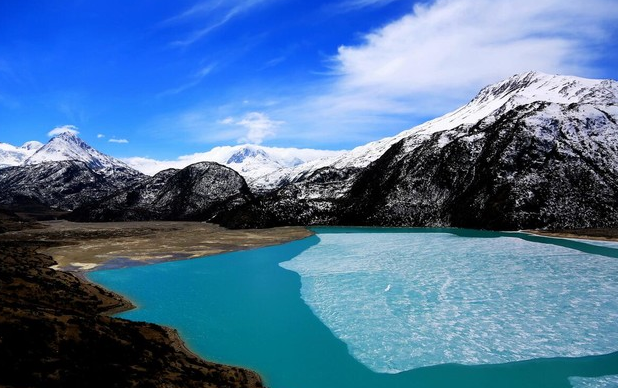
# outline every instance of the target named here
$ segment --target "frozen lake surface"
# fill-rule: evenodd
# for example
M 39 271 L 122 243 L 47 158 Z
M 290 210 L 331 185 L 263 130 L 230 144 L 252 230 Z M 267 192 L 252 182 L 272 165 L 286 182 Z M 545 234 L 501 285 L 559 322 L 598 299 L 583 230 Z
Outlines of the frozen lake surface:
M 317 236 L 284 245 L 198 259 L 91 273 L 89 278 L 131 298 L 140 308 L 122 314 L 124 318 L 149 321 L 176 327 L 194 351 L 211 360 L 249 367 L 261 373 L 271 388 L 298 387 L 518 387 L 533 386 L 556 387 L 587 386 L 596 382 L 612 386 L 618 368 L 618 243 L 592 244 L 580 241 L 545 238 L 515 233 L 497 233 L 451 229 L 315 228 Z

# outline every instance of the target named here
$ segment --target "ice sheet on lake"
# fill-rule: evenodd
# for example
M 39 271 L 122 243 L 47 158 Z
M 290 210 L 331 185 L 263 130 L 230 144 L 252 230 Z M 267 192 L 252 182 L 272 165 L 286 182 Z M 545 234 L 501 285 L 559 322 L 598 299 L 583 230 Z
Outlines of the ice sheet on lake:
M 570 377 L 569 380 L 573 388 L 618 388 L 618 375 L 608 375 L 610 376 L 596 377 Z
M 608 353 L 618 350 L 618 259 L 588 254 L 553 245 L 534 243 L 511 237 L 489 238 L 460 237 L 445 233 L 422 234 L 418 233 L 358 233 L 354 234 L 319 234 L 321 242 L 281 266 L 300 274 L 302 281 L 301 297 L 335 335 L 346 343 L 352 355 L 374 371 L 392 373 L 443 363 L 478 364 L 510 362 L 535 358 L 564 356 L 575 357 Z

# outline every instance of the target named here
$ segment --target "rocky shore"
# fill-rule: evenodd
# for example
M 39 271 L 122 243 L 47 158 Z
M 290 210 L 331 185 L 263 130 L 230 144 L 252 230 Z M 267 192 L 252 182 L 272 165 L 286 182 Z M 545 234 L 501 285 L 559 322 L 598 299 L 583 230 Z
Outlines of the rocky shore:
M 25 221 L 14 215 L 4 212 L 0 216 L 0 372 L 0 386 L 5 387 L 250 387 L 262 387 L 262 381 L 256 373 L 240 368 L 216 364 L 202 360 L 189 351 L 174 330 L 153 324 L 136 322 L 110 317 L 111 313 L 131 308 L 131 304 L 122 297 L 90 283 L 72 273 L 52 269 L 57 263 L 52 257 L 40 252 L 64 246 L 78 246 L 77 238 L 83 242 L 88 233 L 66 232 L 63 236 L 37 223 Z M 126 236 L 146 234 L 142 228 L 140 232 L 121 232 Z M 98 239 L 105 239 L 105 232 L 91 234 Z M 118 229 L 113 229 L 108 235 L 119 234 Z M 29 233 L 12 233 L 25 228 Z M 32 231 L 41 230 L 39 235 Z

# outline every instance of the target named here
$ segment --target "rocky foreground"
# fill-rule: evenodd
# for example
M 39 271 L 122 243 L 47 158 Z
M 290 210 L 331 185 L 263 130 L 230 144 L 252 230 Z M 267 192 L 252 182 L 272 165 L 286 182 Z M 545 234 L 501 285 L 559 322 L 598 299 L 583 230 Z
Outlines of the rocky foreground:
M 0 386 L 9 387 L 262 387 L 262 382 L 258 375 L 248 370 L 207 362 L 198 358 L 186 349 L 174 330 L 153 324 L 133 322 L 111 317 L 107 314 L 132 307 L 129 303 L 119 296 L 87 282 L 72 274 L 51 269 L 55 262 L 52 257 L 39 253 L 40 249 L 58 245 L 56 241 L 9 239 L 4 232 L 34 226 L 13 215 L 1 213 L 0 221 Z

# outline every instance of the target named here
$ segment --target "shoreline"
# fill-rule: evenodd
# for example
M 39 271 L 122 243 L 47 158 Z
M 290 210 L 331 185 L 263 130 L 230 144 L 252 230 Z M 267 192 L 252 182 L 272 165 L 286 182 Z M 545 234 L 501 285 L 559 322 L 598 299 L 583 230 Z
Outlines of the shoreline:
M 603 229 L 598 228 L 596 229 L 583 229 L 561 230 L 552 231 L 544 230 L 521 230 L 521 232 L 544 237 L 549 237 L 569 239 L 603 241 L 614 242 L 618 242 L 618 229 L 603 228 Z
M 10 222 L 2 222 L 2 227 L 8 226 L 0 234 L 0 274 L 3 280 L 0 284 L 0 330 L 11 337 L 11 341 L 0 347 L 0 359 L 12 360 L 7 366 L 9 372 L 0 376 L 0 385 L 58 386 L 95 385 L 105 382 L 107 386 L 151 383 L 155 386 L 193 387 L 218 386 L 257 388 L 264 386 L 260 374 L 245 368 L 214 363 L 191 351 L 175 329 L 144 322 L 134 322 L 111 316 L 137 307 L 127 298 L 104 288 L 85 277 L 86 272 L 98 268 L 103 268 L 117 257 L 124 257 L 124 264 L 139 265 L 207 256 L 227 252 L 280 244 L 310 236 L 312 232 L 302 227 L 231 231 L 211 224 L 183 222 L 150 222 L 94 224 L 76 224 L 65 221 L 29 222 L 11 216 Z M 80 262 L 87 264 L 86 271 L 83 265 L 71 265 Z M 56 363 L 50 369 L 49 362 Z
M 40 252 L 52 256 L 58 264 L 52 268 L 78 274 L 95 270 L 122 268 L 131 266 L 190 259 L 241 250 L 257 248 L 289 242 L 311 236 L 313 232 L 304 227 L 283 227 L 264 229 L 238 230 L 229 230 L 213 224 L 197 222 L 161 221 L 91 223 L 76 223 L 64 221 L 41 221 L 38 225 L 20 231 L 4 233 L 4 237 L 25 241 L 40 240 L 53 243 L 55 245 L 44 249 Z
M 0 386 L 123 386 L 144 385 L 156 387 L 205 387 L 226 386 L 238 388 L 258 388 L 263 386 L 261 376 L 248 369 L 214 363 L 197 356 L 187 348 L 175 330 L 151 323 L 130 321 L 108 316 L 112 311 L 126 307 L 126 299 L 95 284 L 81 280 L 73 274 L 50 269 L 53 258 L 37 251 L 46 243 L 0 240 L 0 274 L 2 278 L 0 297 L 0 330 L 1 334 L 0 353 L 4 373 L 0 374 Z

